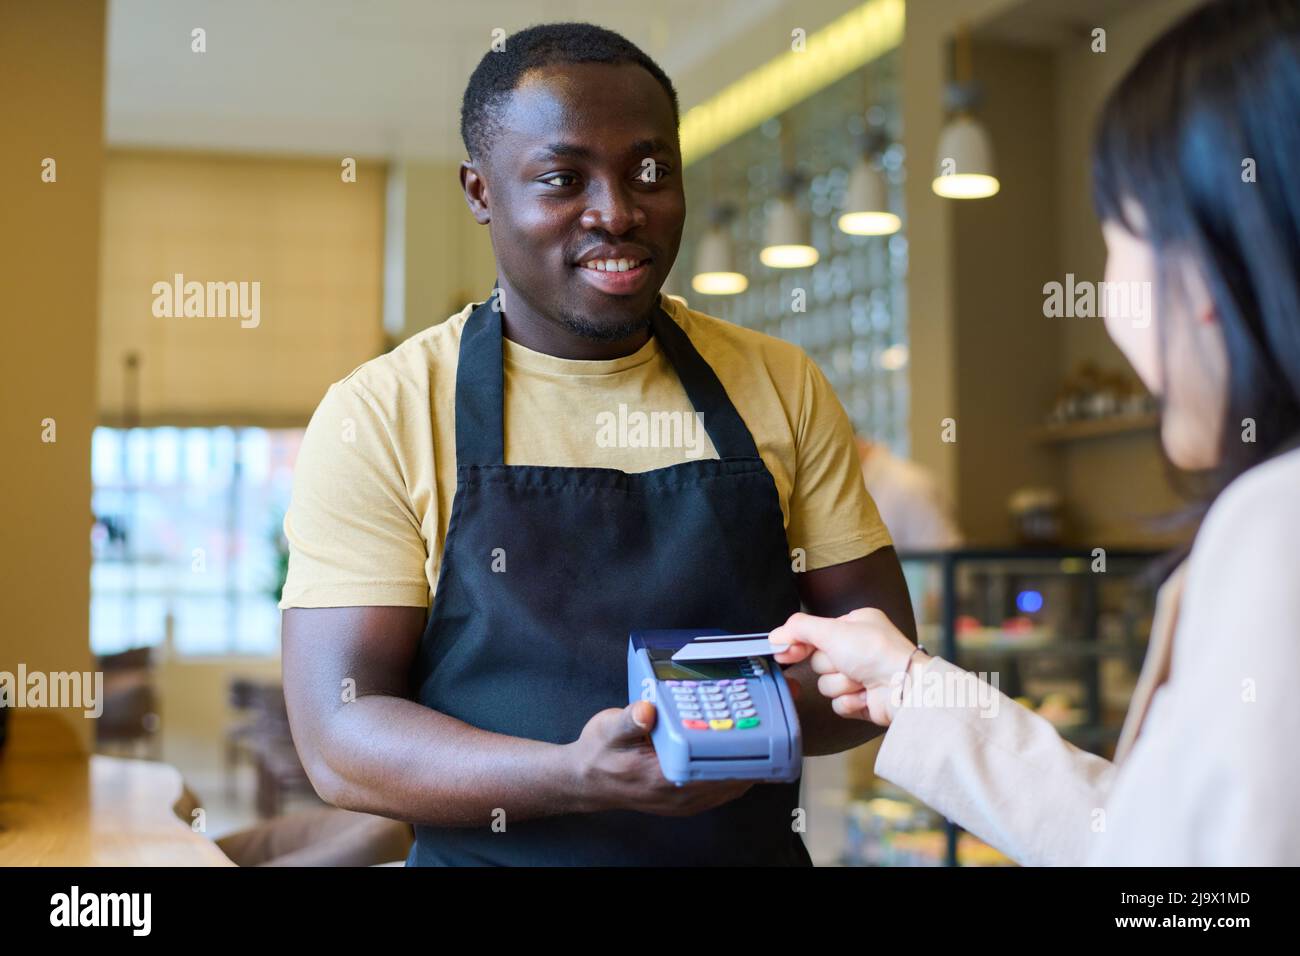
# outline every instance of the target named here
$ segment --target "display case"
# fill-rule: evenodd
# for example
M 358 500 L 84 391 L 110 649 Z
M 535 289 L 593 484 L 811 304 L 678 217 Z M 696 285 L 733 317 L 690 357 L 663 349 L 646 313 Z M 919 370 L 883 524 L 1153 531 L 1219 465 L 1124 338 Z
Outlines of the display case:
M 920 641 L 933 653 L 988 678 L 1002 692 L 1047 718 L 1076 746 L 1109 758 L 1113 753 L 1145 653 L 1154 607 L 1154 584 L 1149 573 L 1158 552 L 1098 548 L 1093 550 L 971 549 L 900 554 L 916 614 Z M 876 747 L 871 745 L 852 752 L 845 780 L 843 863 L 850 865 L 1006 865 L 1012 861 L 873 774 Z

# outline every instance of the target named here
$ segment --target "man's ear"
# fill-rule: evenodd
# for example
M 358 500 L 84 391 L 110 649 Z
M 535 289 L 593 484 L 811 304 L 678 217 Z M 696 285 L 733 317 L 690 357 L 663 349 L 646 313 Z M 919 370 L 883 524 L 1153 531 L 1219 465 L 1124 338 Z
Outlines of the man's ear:
M 460 166 L 459 177 L 468 207 L 477 222 L 483 226 L 491 222 L 487 184 L 479 171 L 470 160 L 464 160 Z

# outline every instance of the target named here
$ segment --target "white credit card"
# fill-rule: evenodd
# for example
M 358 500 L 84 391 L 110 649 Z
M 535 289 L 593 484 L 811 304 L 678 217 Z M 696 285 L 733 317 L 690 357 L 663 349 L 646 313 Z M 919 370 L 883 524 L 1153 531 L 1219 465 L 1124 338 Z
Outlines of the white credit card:
M 718 660 L 773 655 L 788 650 L 789 644 L 774 644 L 769 641 L 766 633 L 753 634 L 701 636 L 684 646 L 672 655 L 672 660 L 681 661 Z

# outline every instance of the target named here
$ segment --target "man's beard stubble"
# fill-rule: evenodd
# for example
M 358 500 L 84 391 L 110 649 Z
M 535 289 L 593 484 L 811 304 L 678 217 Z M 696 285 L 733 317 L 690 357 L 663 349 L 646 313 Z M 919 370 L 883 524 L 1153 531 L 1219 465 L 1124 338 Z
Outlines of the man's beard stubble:
M 558 317 L 562 325 L 574 334 L 590 340 L 605 342 L 618 341 L 629 338 L 647 330 L 651 324 L 649 315 L 616 324 L 601 324 L 593 323 L 584 315 L 561 310 Z

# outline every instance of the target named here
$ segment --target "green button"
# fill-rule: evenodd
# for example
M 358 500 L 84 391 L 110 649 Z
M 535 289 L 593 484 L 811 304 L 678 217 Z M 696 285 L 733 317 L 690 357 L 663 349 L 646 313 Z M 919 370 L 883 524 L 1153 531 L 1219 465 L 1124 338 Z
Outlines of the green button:
M 737 729 L 745 729 L 754 727 L 759 725 L 759 718 L 755 717 L 748 718 L 741 718 L 736 721 L 736 725 Z

